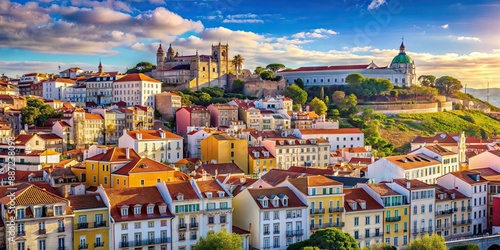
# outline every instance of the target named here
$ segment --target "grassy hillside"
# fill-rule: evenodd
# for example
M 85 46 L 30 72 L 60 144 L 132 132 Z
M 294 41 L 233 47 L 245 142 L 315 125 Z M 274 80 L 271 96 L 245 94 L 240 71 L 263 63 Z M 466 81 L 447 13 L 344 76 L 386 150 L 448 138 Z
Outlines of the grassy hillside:
M 415 114 L 404 114 L 393 117 L 389 117 L 383 122 L 383 126 L 380 130 L 381 137 L 387 139 L 397 148 L 397 152 L 402 153 L 407 152 L 409 148 L 409 143 L 416 135 L 431 135 L 437 132 L 445 132 L 458 133 L 465 131 L 466 135 L 470 136 L 486 138 L 490 137 L 495 134 L 500 133 L 500 121 L 492 118 L 481 112 L 477 111 L 469 111 L 455 110 L 446 112 Z

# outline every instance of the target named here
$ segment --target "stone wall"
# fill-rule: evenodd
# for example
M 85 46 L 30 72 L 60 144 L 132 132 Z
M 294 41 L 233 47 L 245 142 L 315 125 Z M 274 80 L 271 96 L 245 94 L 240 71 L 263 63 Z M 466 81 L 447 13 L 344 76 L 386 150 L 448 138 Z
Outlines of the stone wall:
M 389 115 L 402 114 L 425 113 L 430 113 L 439 112 L 439 107 L 438 103 L 430 103 L 408 104 L 392 104 L 388 103 L 388 104 L 364 105 L 358 105 L 358 109 L 371 109 L 375 110 L 375 112 Z
M 452 240 L 446 242 L 446 246 L 449 248 L 460 245 L 463 245 L 468 243 L 477 244 L 479 245 L 480 250 L 485 250 L 498 249 L 494 246 L 499 247 L 500 245 L 500 235 L 483 235 L 479 236 L 474 236 L 460 239 L 456 239 Z
M 257 75 L 239 75 L 238 79 L 239 78 L 245 81 L 243 90 L 243 94 L 251 96 L 256 96 L 262 98 L 266 96 L 274 96 L 283 94 L 285 87 L 286 87 L 285 80 L 283 79 L 279 81 L 273 81 L 263 80 Z M 234 75 L 230 75 L 228 83 L 228 88 L 231 89 L 233 81 L 238 78 Z

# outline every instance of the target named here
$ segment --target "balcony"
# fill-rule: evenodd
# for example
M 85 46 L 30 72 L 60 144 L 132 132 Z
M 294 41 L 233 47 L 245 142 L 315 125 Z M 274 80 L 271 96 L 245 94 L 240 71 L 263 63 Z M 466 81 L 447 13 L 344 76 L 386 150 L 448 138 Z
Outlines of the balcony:
M 343 222 L 337 222 L 335 223 L 329 223 L 324 225 L 329 225 L 325 227 L 344 227 L 345 223 Z
M 468 209 L 464 206 L 462 206 L 461 209 L 461 211 L 466 211 Z
M 77 223 L 77 229 L 87 229 L 88 227 L 88 223 Z
M 279 234 L 281 232 L 279 230 L 275 230 L 274 229 L 273 234 Z
M 459 211 L 458 210 L 458 207 L 454 207 L 453 210 L 455 212 Z
M 271 249 L 271 247 L 269 246 L 264 246 L 263 249 Z
M 436 216 L 445 215 L 451 214 L 455 211 L 452 209 L 447 209 L 449 210 L 437 211 L 436 212 Z
M 197 230 L 198 228 L 198 223 L 190 223 L 190 230 Z
M 372 233 L 365 236 L 365 238 L 368 238 L 366 239 L 370 238 L 381 237 L 383 236 L 383 232 L 378 232 L 380 233 Z
M 180 224 L 179 223 L 178 228 L 179 231 L 183 231 L 187 230 L 187 224 Z
M 344 208 L 342 207 L 338 207 L 336 208 L 329 208 L 329 213 L 342 212 L 344 212 Z
M 140 240 L 124 242 L 120 242 L 119 244 L 119 248 L 138 247 L 150 245 L 163 244 L 167 243 L 171 243 L 171 239 L 170 237 L 167 237 L 163 238 L 157 238 Z
M 396 222 L 401 220 L 401 216 L 396 216 L 392 217 L 386 217 L 386 222 Z
M 24 231 L 17 231 L 17 236 L 25 236 L 26 234 L 27 233 L 23 230 Z
M 183 237 L 179 237 L 179 241 L 185 241 L 186 240 L 185 236 L 181 236 Z
M 104 242 L 98 242 L 94 243 L 94 248 L 103 247 L 104 247 Z
M 264 231 L 264 233 L 262 234 L 266 235 L 270 235 L 270 231 Z
M 65 227 L 58 227 L 57 231 L 60 232 L 65 232 Z
M 39 229 L 38 232 L 39 235 L 46 234 L 46 229 Z
M 277 246 L 276 244 L 272 246 L 274 247 L 272 248 L 280 248 L 280 247 L 279 243 Z
M 310 209 L 310 214 L 324 214 L 325 212 L 326 211 L 322 208 L 318 208 L 320 209 Z
M 418 234 L 419 232 L 420 231 L 416 228 L 413 228 L 412 233 L 413 234 Z
M 103 221 L 99 222 L 94 222 L 94 228 L 105 227 L 106 227 L 106 221 Z
M 467 206 L 467 210 L 470 211 L 472 211 L 472 206 Z
M 463 220 L 453 221 L 453 225 L 455 226 L 460 225 L 470 224 L 472 223 L 472 219 L 467 219 L 469 220 Z
M 84 249 L 88 249 L 88 244 L 80 244 L 78 247 L 79 250 Z

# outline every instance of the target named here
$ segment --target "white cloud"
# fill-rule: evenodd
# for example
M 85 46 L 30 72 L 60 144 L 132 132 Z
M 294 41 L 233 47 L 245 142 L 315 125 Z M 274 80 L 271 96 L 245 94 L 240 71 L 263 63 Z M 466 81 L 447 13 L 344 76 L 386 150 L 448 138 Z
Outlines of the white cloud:
M 463 36 L 460 36 L 456 37 L 456 40 L 461 41 L 469 41 L 480 42 L 481 40 L 480 38 L 476 37 Z
M 439 26 L 443 29 L 448 29 L 449 28 L 449 24 L 446 24 Z
M 371 0 L 373 1 L 369 4 L 368 9 L 369 10 L 373 10 L 378 8 L 382 5 L 386 3 L 386 0 Z
M 248 14 L 243 14 L 227 15 L 225 19 L 224 18 L 223 23 L 264 23 L 264 22 L 258 15 L 250 13 L 246 13 Z
M 327 38 L 331 35 L 334 35 L 339 34 L 336 31 L 328 29 L 320 28 L 319 29 L 315 29 L 309 32 L 300 32 L 293 35 L 291 36 L 296 39 L 314 38 L 318 39 L 323 38 Z
M 135 43 L 131 45 L 130 48 L 134 50 L 144 51 L 148 49 L 148 45 L 147 47 L 144 43 Z

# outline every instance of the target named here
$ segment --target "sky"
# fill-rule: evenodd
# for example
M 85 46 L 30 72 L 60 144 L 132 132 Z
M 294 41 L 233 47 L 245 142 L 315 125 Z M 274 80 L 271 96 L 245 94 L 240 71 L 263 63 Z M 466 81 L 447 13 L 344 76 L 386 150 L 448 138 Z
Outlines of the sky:
M 211 44 L 228 43 L 230 57 L 239 54 L 244 58 L 244 68 L 253 70 L 257 66 L 265 66 L 270 63 L 281 63 L 290 68 L 318 65 L 368 64 L 372 61 L 379 66 L 387 66 L 398 52 L 403 38 L 407 53 L 416 63 L 417 75 L 454 76 L 469 88 L 486 88 L 488 81 L 491 87 L 500 87 L 498 70 L 500 66 L 500 3 L 496 0 L 457 1 L 441 0 L 268 0 L 113 0 L 95 1 L 91 0 L 29 1 L 0 0 L 0 72 L 12 77 L 32 72 L 57 73 L 59 68 L 78 67 L 95 71 L 101 59 L 105 71 L 123 71 L 144 60 L 156 64 L 156 51 L 160 42 L 166 47 L 170 44 L 182 55 L 194 55 L 197 49 L 202 54 L 210 54 Z

